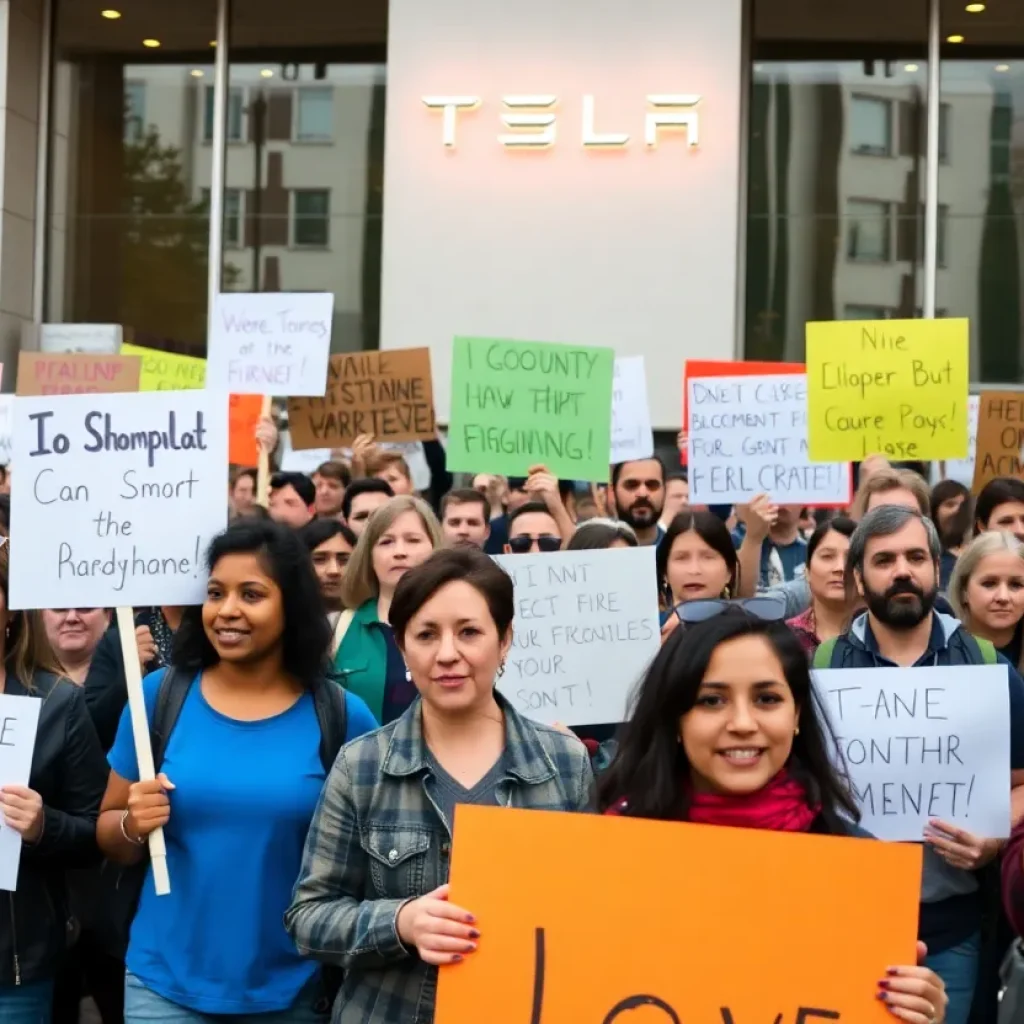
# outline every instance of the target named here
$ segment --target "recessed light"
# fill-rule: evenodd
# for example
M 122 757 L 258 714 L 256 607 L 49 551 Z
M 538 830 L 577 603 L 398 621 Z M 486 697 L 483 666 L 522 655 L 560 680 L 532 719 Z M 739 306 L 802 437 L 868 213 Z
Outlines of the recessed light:
M 200 78 L 204 77 L 204 71 L 200 69 L 193 69 L 191 72 L 191 76 L 196 78 Z
M 954 34 L 947 37 L 946 42 L 952 44 L 959 44 L 964 42 L 965 38 L 962 34 Z
M 913 63 L 905 65 L 904 70 L 909 73 L 913 73 L 919 71 L 919 65 Z
M 263 78 L 272 78 L 274 74 L 273 70 L 269 69 L 262 69 L 260 72 L 260 76 Z
M 969 13 L 980 13 L 986 11 L 986 4 L 979 2 L 973 2 L 966 5 L 965 11 Z
M 997 72 L 1004 73 L 1010 71 L 1010 65 L 1006 64 L 997 64 L 994 69 Z
M 161 44 L 159 40 L 151 38 L 147 38 L 142 40 L 142 46 L 149 48 L 158 48 Z
M 217 45 L 217 40 L 213 40 L 209 42 L 210 47 L 216 47 Z
M 109 20 L 115 20 L 119 19 L 123 16 L 120 11 L 112 9 L 105 9 L 100 12 L 102 17 Z

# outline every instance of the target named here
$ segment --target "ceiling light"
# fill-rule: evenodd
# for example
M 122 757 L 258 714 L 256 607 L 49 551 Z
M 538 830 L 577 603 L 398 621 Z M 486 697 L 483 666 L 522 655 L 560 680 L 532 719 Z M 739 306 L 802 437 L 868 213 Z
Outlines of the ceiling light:
M 1010 65 L 1006 64 L 997 64 L 994 69 L 997 72 L 1004 73 L 1010 71 Z
M 100 12 L 102 17 L 109 20 L 115 20 L 119 19 L 123 16 L 120 11 L 112 9 L 105 9 Z
M 966 12 L 971 13 L 980 13 L 985 11 L 986 7 L 986 3 L 975 2 L 977 3 L 969 3 L 965 8 Z
M 965 38 L 963 35 L 958 34 L 954 34 L 947 37 L 946 42 L 952 44 L 959 44 L 964 42 Z
M 273 78 L 274 72 L 270 69 L 262 69 L 260 72 L 260 76 L 263 78 Z
M 209 42 L 210 47 L 216 47 L 217 45 L 217 40 L 213 40 Z
M 913 63 L 905 65 L 904 70 L 909 73 L 917 72 L 919 69 L 919 65 Z
M 142 40 L 142 46 L 149 48 L 158 48 L 161 44 L 159 40 L 151 38 L 147 38 Z
M 200 78 L 204 77 L 204 71 L 200 69 L 193 69 L 191 72 L 191 76 L 196 78 Z

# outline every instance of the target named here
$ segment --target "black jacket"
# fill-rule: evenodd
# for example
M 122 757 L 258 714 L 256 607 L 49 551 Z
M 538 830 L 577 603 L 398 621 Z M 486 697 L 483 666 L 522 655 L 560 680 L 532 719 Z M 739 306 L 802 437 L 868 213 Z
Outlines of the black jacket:
M 23 844 L 16 893 L 0 893 L 0 904 L 7 902 L 6 910 L 0 910 L 0 988 L 52 978 L 67 944 L 68 920 L 66 889 L 66 870 L 99 862 L 101 856 L 96 843 L 96 822 L 110 772 L 85 706 L 82 689 L 67 681 L 42 672 L 36 674 L 33 691 L 29 692 L 9 672 L 4 692 L 11 696 L 35 696 L 43 699 L 28 786 L 42 797 L 45 818 L 42 835 L 36 845 Z

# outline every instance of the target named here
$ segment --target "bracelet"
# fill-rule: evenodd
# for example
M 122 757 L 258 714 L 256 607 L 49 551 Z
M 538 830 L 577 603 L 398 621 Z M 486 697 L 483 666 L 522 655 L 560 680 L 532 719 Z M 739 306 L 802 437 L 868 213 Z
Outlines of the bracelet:
M 137 846 L 143 846 L 146 842 L 146 838 L 134 838 L 129 835 L 126 830 L 126 822 L 129 812 L 126 808 L 122 814 L 120 820 L 120 831 L 125 840 L 131 844 Z

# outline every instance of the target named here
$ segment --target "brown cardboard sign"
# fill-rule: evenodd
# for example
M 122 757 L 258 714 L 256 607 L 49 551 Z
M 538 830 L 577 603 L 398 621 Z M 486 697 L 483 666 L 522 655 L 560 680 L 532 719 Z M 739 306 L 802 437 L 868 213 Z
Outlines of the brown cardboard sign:
M 19 354 L 16 390 L 17 396 L 35 396 L 92 393 L 126 393 L 139 391 L 141 360 L 138 356 L 91 354 L 47 354 L 21 350 Z
M 977 437 L 976 459 L 972 490 L 976 494 L 991 480 L 1001 477 L 1024 477 L 1024 466 L 1021 455 L 1024 444 L 1024 393 L 1009 391 L 983 391 L 980 395 Z

